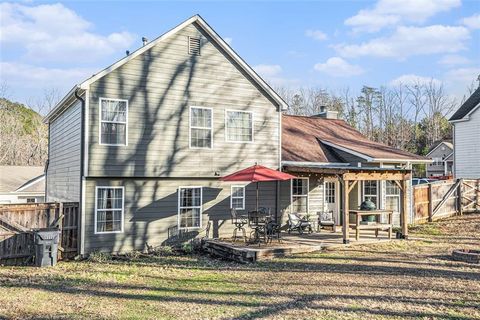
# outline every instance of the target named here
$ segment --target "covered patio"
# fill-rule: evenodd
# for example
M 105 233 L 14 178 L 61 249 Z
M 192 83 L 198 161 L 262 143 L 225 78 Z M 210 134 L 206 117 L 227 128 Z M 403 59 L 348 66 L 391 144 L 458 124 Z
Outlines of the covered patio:
M 358 199 L 351 199 L 350 196 L 354 188 L 366 181 L 376 181 L 374 182 L 388 181 L 396 186 L 400 192 L 399 196 L 400 200 L 398 205 L 400 225 L 401 230 L 399 234 L 399 238 L 408 239 L 408 182 L 411 178 L 411 170 L 405 169 L 373 167 L 335 166 L 331 165 L 309 164 L 304 164 L 300 165 L 284 165 L 283 170 L 301 178 L 306 177 L 316 182 L 312 183 L 323 186 L 323 194 L 328 197 L 328 191 L 325 190 L 325 181 L 337 181 L 340 187 L 333 191 L 334 197 L 340 200 L 337 205 L 339 209 L 339 218 L 336 225 L 342 226 L 342 239 L 344 244 L 349 244 L 351 238 L 350 233 L 352 228 L 355 229 L 358 240 L 358 233 L 361 228 L 375 231 L 377 227 L 382 229 L 394 226 L 391 219 L 387 219 L 387 223 L 382 223 L 359 226 L 358 222 L 353 219 L 355 215 L 361 212 Z M 377 215 L 385 214 L 391 210 L 381 209 L 376 211 Z M 368 234 L 367 230 L 361 230 L 361 237 L 364 237 Z M 295 208 L 290 207 L 289 210 L 294 212 Z M 311 207 L 312 200 L 308 200 Z M 327 207 L 324 202 L 323 207 Z

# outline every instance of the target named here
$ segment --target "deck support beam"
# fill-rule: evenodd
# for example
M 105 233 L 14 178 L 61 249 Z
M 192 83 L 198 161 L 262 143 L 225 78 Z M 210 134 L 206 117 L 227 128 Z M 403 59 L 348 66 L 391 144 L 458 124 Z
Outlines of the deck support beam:
M 350 181 L 348 180 L 343 180 L 343 195 L 342 193 L 343 199 L 343 221 L 342 225 L 343 237 L 343 243 L 345 244 L 349 244 L 350 240 L 349 239 L 349 193 L 351 189 L 350 186 Z
M 404 239 L 408 239 L 408 221 L 407 194 L 408 189 L 407 188 L 407 180 L 402 180 L 401 183 L 401 195 L 402 193 L 401 202 L 401 211 L 400 215 L 401 233 L 401 238 Z

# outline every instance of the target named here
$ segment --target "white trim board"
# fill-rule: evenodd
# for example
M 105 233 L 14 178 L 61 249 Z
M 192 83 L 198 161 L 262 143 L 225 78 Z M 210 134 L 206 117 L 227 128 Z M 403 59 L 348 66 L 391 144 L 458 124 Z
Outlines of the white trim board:
M 324 140 L 320 140 L 320 142 L 329 146 L 351 154 L 367 161 L 368 162 L 381 162 L 404 163 L 429 163 L 433 161 L 429 159 L 422 160 L 424 159 L 398 159 L 378 158 L 374 158 L 370 156 L 364 154 L 338 145 Z
M 449 120 L 450 123 L 455 123 L 460 122 L 469 121 L 471 116 L 476 110 L 480 108 L 480 103 L 477 104 L 477 105 L 464 116 L 460 119 L 454 120 Z

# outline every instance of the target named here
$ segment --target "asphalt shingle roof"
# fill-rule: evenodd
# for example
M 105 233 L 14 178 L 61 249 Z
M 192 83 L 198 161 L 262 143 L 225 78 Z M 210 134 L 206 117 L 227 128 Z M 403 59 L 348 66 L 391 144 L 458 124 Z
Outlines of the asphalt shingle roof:
M 475 108 L 480 102 L 480 87 L 476 89 L 476 90 L 462 105 L 455 113 L 451 116 L 450 121 L 455 120 L 459 120 L 463 118 Z

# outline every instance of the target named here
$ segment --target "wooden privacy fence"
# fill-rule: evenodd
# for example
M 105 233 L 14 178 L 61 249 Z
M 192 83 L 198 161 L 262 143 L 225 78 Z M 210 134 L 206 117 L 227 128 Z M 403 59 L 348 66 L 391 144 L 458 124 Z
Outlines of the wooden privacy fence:
M 34 253 L 34 230 L 44 228 L 59 228 L 60 232 L 59 253 L 59 258 L 66 258 L 75 256 L 78 252 L 79 218 L 79 208 L 78 203 L 74 202 L 68 203 L 32 203 L 0 205 L 0 263 L 5 264 L 28 264 L 32 260 Z
M 480 210 L 480 179 L 459 179 L 455 180 L 447 180 L 413 186 L 413 207 L 414 219 L 413 223 L 423 223 L 459 214 L 463 214 L 463 212 Z

